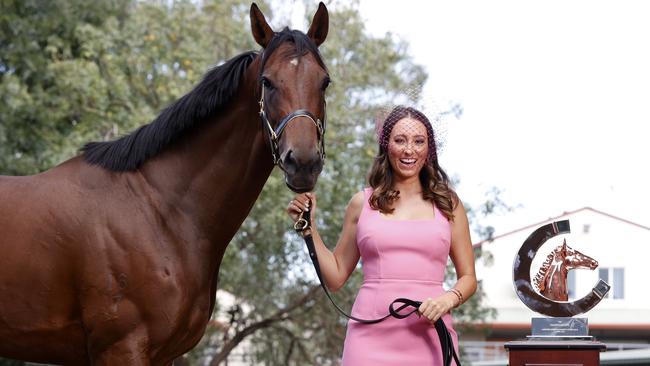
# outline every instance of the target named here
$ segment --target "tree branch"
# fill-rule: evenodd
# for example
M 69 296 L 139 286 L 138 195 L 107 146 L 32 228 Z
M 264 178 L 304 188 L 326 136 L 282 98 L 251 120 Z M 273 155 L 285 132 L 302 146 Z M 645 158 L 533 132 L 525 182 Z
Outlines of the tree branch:
M 302 306 L 310 300 L 314 298 L 317 293 L 320 286 L 313 286 L 308 292 L 287 306 L 279 310 L 268 317 L 251 324 L 235 334 L 234 337 L 224 344 L 221 350 L 210 362 L 209 366 L 217 366 L 226 359 L 233 349 L 247 337 L 260 329 L 266 328 L 276 323 L 286 320 L 289 314 Z

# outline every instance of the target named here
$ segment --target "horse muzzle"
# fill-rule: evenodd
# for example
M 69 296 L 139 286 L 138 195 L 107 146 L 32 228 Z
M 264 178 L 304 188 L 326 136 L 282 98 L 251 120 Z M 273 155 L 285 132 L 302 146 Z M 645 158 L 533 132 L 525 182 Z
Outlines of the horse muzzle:
M 297 193 L 309 192 L 313 190 L 317 182 L 318 177 L 322 170 L 324 161 L 321 155 L 315 152 L 306 156 L 297 154 L 290 150 L 281 160 L 280 164 L 285 175 L 285 182 L 289 189 Z

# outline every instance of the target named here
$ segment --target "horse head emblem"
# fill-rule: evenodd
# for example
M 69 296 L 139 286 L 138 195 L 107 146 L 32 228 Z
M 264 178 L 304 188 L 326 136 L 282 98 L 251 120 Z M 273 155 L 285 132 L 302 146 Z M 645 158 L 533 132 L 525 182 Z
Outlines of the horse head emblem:
M 549 254 L 534 280 L 537 291 L 532 287 L 530 275 L 530 268 L 537 251 L 548 239 L 561 234 L 570 233 L 569 220 L 563 220 L 542 226 L 533 232 L 525 241 L 515 257 L 513 268 L 513 280 L 516 292 L 521 301 L 532 310 L 538 313 L 555 317 L 571 317 L 585 312 L 589 310 L 602 300 L 611 287 L 601 279 L 587 296 L 569 303 L 566 282 L 569 270 L 580 268 L 596 269 L 598 265 L 597 261 L 572 248 L 565 243 L 556 248 Z
M 535 286 L 539 293 L 552 300 L 559 301 L 568 301 L 567 277 L 570 270 L 575 269 L 588 269 L 593 270 L 598 267 L 598 262 L 592 258 L 572 248 L 566 244 L 566 239 L 564 239 L 563 244 L 555 248 L 547 257 L 534 279 Z

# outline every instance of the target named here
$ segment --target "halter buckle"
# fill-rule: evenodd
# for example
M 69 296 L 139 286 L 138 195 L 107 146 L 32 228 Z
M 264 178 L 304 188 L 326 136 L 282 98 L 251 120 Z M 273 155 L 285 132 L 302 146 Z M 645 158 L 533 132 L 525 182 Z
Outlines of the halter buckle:
M 301 232 L 306 230 L 309 229 L 309 222 L 305 219 L 302 216 L 302 212 L 299 218 L 294 224 L 294 230 L 298 232 Z

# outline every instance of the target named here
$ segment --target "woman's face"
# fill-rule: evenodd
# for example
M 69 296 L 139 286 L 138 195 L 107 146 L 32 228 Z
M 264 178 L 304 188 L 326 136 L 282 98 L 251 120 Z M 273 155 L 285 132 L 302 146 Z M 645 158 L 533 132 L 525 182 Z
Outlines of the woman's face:
M 428 154 L 428 145 L 427 130 L 423 123 L 418 120 L 409 117 L 405 117 L 396 123 L 391 132 L 388 144 L 388 157 L 392 168 L 396 176 L 404 179 L 418 176 L 420 171 L 425 164 Z

